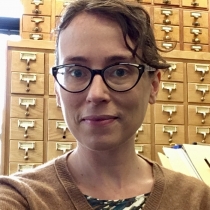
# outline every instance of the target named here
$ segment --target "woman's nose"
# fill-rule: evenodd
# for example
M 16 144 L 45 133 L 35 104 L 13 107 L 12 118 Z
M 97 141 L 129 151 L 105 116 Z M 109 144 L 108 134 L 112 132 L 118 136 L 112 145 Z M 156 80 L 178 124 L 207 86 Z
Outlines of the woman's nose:
M 87 101 L 89 102 L 93 102 L 93 103 L 97 104 L 101 102 L 108 102 L 110 99 L 110 90 L 106 85 L 103 80 L 103 78 L 99 75 L 95 75 L 89 88 L 88 89 Z

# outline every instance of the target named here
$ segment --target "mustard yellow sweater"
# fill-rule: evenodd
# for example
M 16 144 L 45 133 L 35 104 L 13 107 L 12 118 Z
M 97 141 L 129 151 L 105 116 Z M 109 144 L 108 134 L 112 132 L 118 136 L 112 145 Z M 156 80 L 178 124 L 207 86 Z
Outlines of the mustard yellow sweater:
M 24 173 L 19 173 L 9 176 L 0 176 L 0 210 L 69 210 L 90 210 L 92 209 L 83 195 L 74 183 L 71 175 L 67 168 L 67 162 L 66 164 L 67 155 L 64 155 L 39 167 L 30 172 Z M 143 210 L 210 210 L 210 188 L 202 182 L 194 178 L 183 175 L 163 168 L 156 163 L 149 161 L 152 166 L 155 181 L 154 186 Z

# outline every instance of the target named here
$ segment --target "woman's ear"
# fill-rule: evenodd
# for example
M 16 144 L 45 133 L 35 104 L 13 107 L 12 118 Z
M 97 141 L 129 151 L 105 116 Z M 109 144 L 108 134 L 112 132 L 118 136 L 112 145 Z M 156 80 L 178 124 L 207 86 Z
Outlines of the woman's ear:
M 56 100 L 57 106 L 61 107 L 60 96 L 57 83 L 55 81 L 54 85 L 54 89 L 56 96 Z
M 150 104 L 154 104 L 156 101 L 156 99 L 158 94 L 160 81 L 161 77 L 161 73 L 160 70 L 159 70 L 155 71 L 155 72 L 151 79 L 151 89 L 149 101 Z

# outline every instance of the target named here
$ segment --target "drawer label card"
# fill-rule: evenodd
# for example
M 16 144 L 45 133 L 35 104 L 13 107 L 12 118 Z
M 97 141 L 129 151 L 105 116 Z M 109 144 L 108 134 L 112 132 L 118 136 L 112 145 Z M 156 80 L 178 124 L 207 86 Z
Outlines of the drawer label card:
M 135 148 L 136 154 L 143 153 L 144 151 L 144 145 L 137 145 L 139 146 L 135 145 Z
M 32 0 L 31 3 L 36 5 L 37 6 L 41 4 L 43 4 L 43 0 Z
M 200 122 L 205 123 L 205 121 L 206 115 L 210 113 L 210 107 L 199 106 L 201 107 L 196 107 L 196 113 L 201 114 L 202 114 L 203 119 L 202 120 L 202 121 Z
M 202 143 L 205 143 L 206 141 L 206 137 L 208 133 L 209 135 L 210 131 L 210 128 L 208 127 L 196 127 L 196 133 L 201 134 L 203 137 Z
M 18 164 L 18 170 L 16 171 L 21 172 L 25 172 L 30 170 L 34 168 L 35 168 L 35 164 L 26 164 L 28 165 L 24 164 Z
M 63 154 L 72 149 L 72 145 L 73 147 L 72 143 L 56 143 L 56 150 L 62 151 L 63 153 Z
M 25 152 L 24 159 L 27 160 L 29 159 L 28 150 L 34 150 L 35 148 L 35 142 L 18 142 L 18 149 L 25 150 Z
M 170 144 L 173 140 L 172 139 L 174 133 L 177 133 L 177 127 L 175 126 L 166 125 L 164 126 L 163 127 L 163 131 L 164 133 L 168 133 L 170 138 L 169 141 Z

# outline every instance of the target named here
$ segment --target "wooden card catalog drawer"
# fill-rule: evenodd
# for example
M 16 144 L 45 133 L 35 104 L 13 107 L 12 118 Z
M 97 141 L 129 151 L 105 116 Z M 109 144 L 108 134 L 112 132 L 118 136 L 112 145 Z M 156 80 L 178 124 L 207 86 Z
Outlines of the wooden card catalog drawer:
M 11 97 L 11 104 L 10 113 L 10 117 L 15 118 L 43 118 L 44 105 L 43 98 L 28 97 L 12 96 Z
M 31 162 L 42 163 L 43 161 L 43 141 L 24 141 L 14 140 L 10 140 L 10 146 L 9 161 L 18 162 Z
M 166 41 L 168 42 L 162 41 L 156 41 L 157 46 L 161 49 L 164 50 L 180 50 L 181 48 L 180 47 L 180 43 L 176 42 L 170 42 Z
M 209 26 L 208 16 L 208 12 L 200 11 L 192 10 L 194 11 L 184 10 L 183 11 L 183 24 L 184 26 L 193 27 L 201 27 L 208 28 Z
M 55 82 L 53 76 L 49 74 L 49 95 L 51 96 L 55 96 Z
M 208 126 L 194 126 L 190 125 L 192 126 L 188 126 L 188 137 L 189 143 L 198 142 L 202 143 L 206 143 L 210 144 L 210 125 Z
M 48 141 L 48 146 L 47 151 L 48 149 L 47 158 L 48 161 L 61 155 L 66 153 L 75 148 L 76 148 L 77 144 L 76 142 L 66 142 L 54 141 L 50 141 L 49 143 Z
M 208 28 L 196 28 L 188 27 L 184 27 L 184 29 L 183 34 L 184 32 L 183 41 L 186 43 L 203 44 L 208 44 L 209 41 L 208 36 Z
M 56 98 L 49 98 L 48 101 L 48 119 L 59 119 L 63 120 L 63 117 L 61 107 L 57 105 Z
M 155 116 L 154 117 L 154 121 L 155 123 L 166 124 L 166 123 L 171 124 L 184 124 L 184 105 L 172 104 L 160 104 L 156 103 L 155 106 L 154 112 Z
M 170 26 L 164 25 L 154 24 L 154 32 L 156 39 L 156 40 L 171 41 L 175 41 L 179 42 L 180 41 L 179 34 L 180 30 L 179 26 Z
M 11 118 L 10 121 L 10 139 L 15 139 L 30 140 L 43 140 L 43 119 L 27 119 Z
M 23 5 L 23 14 L 42 15 L 51 15 L 51 9 L 52 5 L 51 0 L 21 0 L 21 1 Z
M 138 143 L 142 144 L 140 143 L 146 143 L 150 144 L 151 142 L 151 125 L 149 124 L 142 124 L 138 130 L 136 131 L 135 142 L 135 143 L 139 144 Z
M 34 52 L 15 51 L 12 51 L 12 55 L 11 70 L 13 72 L 27 72 L 40 73 L 44 73 L 44 53 Z
M 183 80 L 183 76 L 185 69 L 185 65 L 181 62 L 177 62 L 167 61 L 171 66 L 167 69 L 165 70 L 167 71 L 162 72 L 161 79 L 163 81 L 172 81 L 183 82 L 184 78 Z
M 210 75 L 209 77 L 210 64 L 194 63 L 188 63 L 187 66 L 187 78 L 188 82 L 193 83 L 210 83 Z
M 191 105 L 188 105 L 188 124 L 191 125 L 209 125 L 210 127 L 210 106 Z
M 171 9 L 158 7 L 154 7 L 154 23 L 162 24 L 167 25 L 178 25 L 179 27 L 180 23 L 179 14 L 179 9 Z
M 66 123 L 62 120 L 48 120 L 48 140 L 51 141 L 75 141 L 75 138 L 68 129 Z
M 135 148 L 136 154 L 142 155 L 150 159 L 151 159 L 151 144 L 135 144 Z
M 10 162 L 9 165 L 9 174 L 12 174 L 18 172 L 27 172 L 33 169 L 42 164 L 43 163 L 31 163 L 15 162 Z
M 156 124 L 155 127 L 155 144 L 162 144 L 169 145 L 173 143 L 174 144 L 181 144 L 185 143 L 185 138 L 184 125 L 178 125 Z
M 12 72 L 11 79 L 11 93 L 15 93 L 30 94 L 44 94 L 44 74 L 26 73 Z
M 193 83 L 189 83 L 188 86 L 188 102 L 206 103 L 210 103 L 210 93 L 209 95 L 210 84 L 205 84 Z
M 183 102 L 183 83 L 173 82 L 165 82 L 161 81 L 160 84 L 160 88 L 157 99 L 159 101 L 170 101 L 179 102 Z
M 208 0 L 201 0 L 203 1 L 199 0 L 182 0 L 182 6 L 184 6 L 196 8 L 208 8 Z
M 201 52 L 209 52 L 209 47 L 208 45 L 198 44 L 194 44 L 184 43 L 183 50 L 186 51 Z
M 22 20 L 22 31 L 24 32 L 41 33 L 50 33 L 51 31 L 51 27 L 50 16 L 35 16 L 23 15 Z
M 171 5 L 175 5 L 179 6 L 180 4 L 180 0 L 154 0 L 154 4 L 158 4 L 169 5 L 170 6 Z

